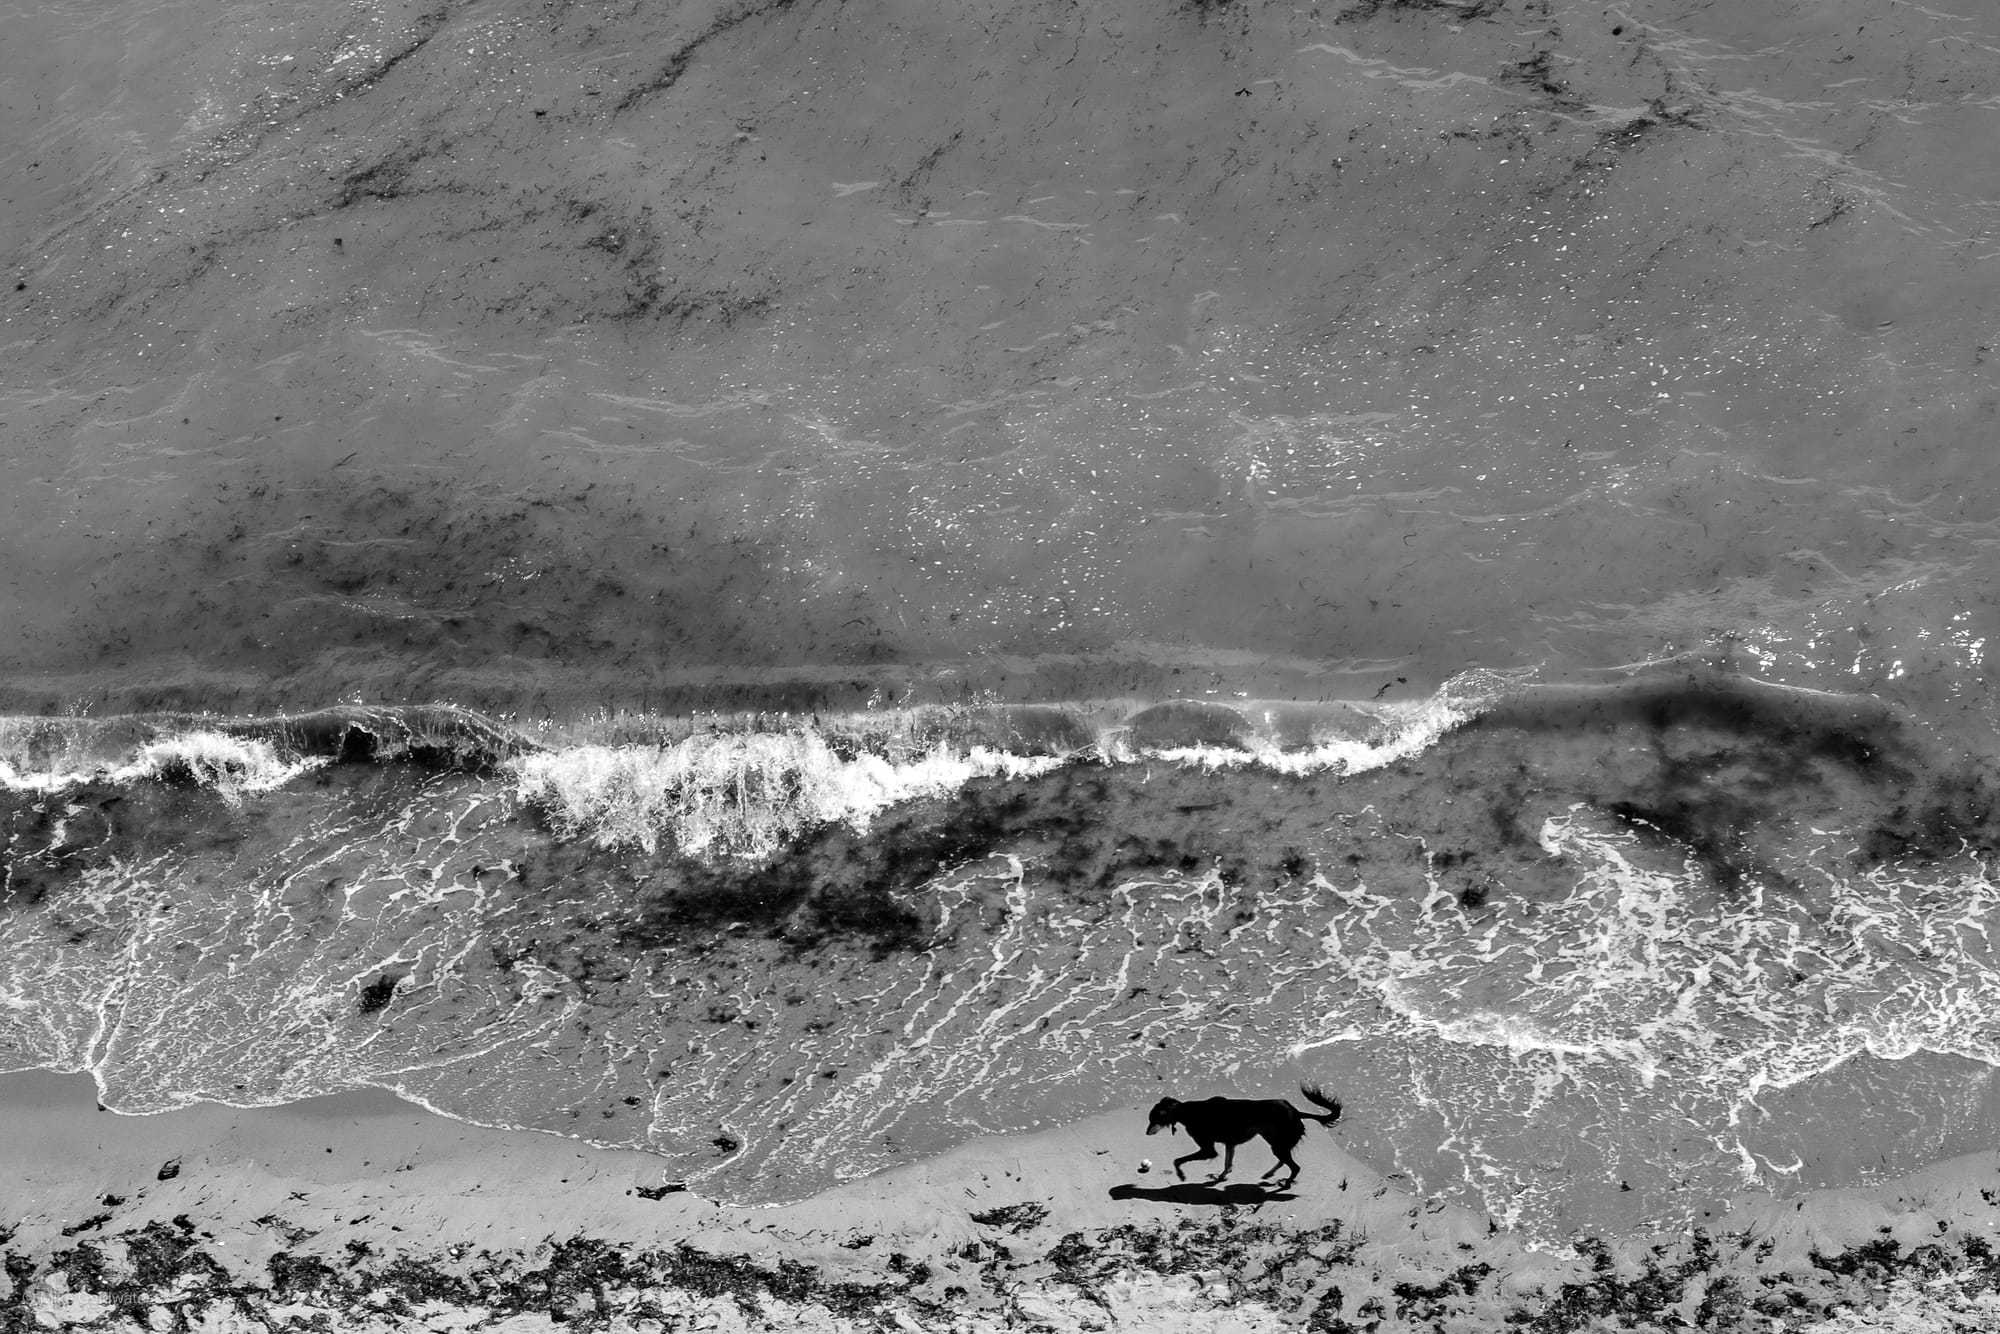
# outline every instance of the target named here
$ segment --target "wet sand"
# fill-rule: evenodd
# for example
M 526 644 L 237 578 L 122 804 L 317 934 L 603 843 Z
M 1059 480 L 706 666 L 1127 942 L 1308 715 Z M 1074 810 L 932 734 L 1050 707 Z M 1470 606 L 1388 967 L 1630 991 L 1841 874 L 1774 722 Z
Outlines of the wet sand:
M 771 1209 L 729 1208 L 662 1185 L 658 1158 L 451 1121 L 371 1090 L 262 1110 L 207 1105 L 145 1118 L 96 1111 L 88 1078 L 28 1071 L 0 1078 L 0 1170 L 13 1185 L 1 1224 L 13 1288 L 0 1310 L 40 1328 L 247 1328 L 618 1329 L 1273 1329 L 1305 1323 L 1325 1329 L 1577 1329 L 1616 1313 L 1645 1328 L 1808 1327 L 1845 1309 L 1913 1319 L 1998 1311 L 2000 1154 L 1968 1154 L 1866 1188 L 1738 1197 L 1691 1235 L 1578 1238 L 1568 1247 L 1534 1249 L 1472 1210 L 1413 1196 L 1342 1150 L 1338 1134 L 1309 1136 L 1295 1188 L 1269 1192 L 1249 1182 L 1269 1161 L 1251 1146 L 1226 1186 L 1173 1183 L 1167 1163 L 1186 1141 L 1145 1138 L 1143 1109 L 1130 1108 L 1034 1133 L 975 1141 L 942 1156 Z

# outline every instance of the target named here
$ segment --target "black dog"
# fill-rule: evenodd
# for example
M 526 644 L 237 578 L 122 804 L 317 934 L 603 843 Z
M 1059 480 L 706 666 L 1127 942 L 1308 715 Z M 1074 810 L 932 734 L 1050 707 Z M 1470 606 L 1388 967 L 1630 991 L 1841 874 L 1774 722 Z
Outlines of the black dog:
M 1199 1147 L 1197 1151 L 1173 1161 L 1178 1179 L 1184 1180 L 1183 1163 L 1214 1158 L 1218 1142 L 1225 1147 L 1224 1165 L 1211 1181 L 1224 1181 L 1232 1170 L 1235 1147 L 1256 1137 L 1263 1137 L 1278 1160 L 1259 1180 L 1269 1178 L 1282 1166 L 1290 1169 L 1290 1175 L 1279 1189 L 1292 1185 L 1301 1169 L 1290 1153 L 1304 1137 L 1306 1119 L 1330 1126 L 1342 1115 L 1340 1099 L 1327 1097 L 1316 1087 L 1300 1086 L 1304 1097 L 1326 1110 L 1325 1114 L 1301 1112 L 1284 1099 L 1255 1100 L 1221 1097 L 1185 1102 L 1170 1097 L 1162 1099 L 1151 1111 L 1147 1131 L 1148 1136 L 1178 1125 L 1187 1130 Z

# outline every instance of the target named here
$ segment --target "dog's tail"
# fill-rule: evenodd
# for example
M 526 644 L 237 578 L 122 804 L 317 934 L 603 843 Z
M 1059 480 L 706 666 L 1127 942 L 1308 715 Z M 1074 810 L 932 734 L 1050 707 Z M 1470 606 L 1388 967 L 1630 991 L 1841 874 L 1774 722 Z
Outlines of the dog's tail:
M 1330 1127 L 1342 1115 L 1342 1104 L 1339 1098 L 1326 1096 L 1318 1086 L 1301 1085 L 1301 1093 L 1310 1101 L 1327 1110 L 1324 1115 L 1303 1111 L 1301 1115 L 1307 1119 L 1315 1120 Z

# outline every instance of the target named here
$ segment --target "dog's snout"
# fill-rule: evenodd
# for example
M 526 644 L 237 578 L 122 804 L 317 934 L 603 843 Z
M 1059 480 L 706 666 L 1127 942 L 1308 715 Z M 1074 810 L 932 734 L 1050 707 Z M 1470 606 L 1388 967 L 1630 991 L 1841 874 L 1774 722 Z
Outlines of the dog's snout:
M 1159 1126 L 1150 1122 L 1145 1133 L 1150 1136 L 1159 1132 Z

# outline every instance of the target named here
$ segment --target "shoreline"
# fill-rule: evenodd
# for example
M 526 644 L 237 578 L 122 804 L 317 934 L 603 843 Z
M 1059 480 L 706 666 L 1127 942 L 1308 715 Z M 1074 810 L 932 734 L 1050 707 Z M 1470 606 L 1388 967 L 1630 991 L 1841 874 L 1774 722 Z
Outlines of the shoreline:
M 546 1329 L 1281 1329 L 1304 1323 L 1351 1329 L 1587 1328 L 1586 1316 L 1625 1312 L 1641 1327 L 1735 1328 L 1754 1311 L 1793 1329 L 1886 1301 L 2000 1310 L 2000 1153 L 1968 1154 L 1865 1187 L 1737 1196 L 1702 1230 L 1678 1237 L 1642 1233 L 1535 1248 L 1469 1208 L 1412 1196 L 1344 1151 L 1336 1134 L 1308 1137 L 1296 1187 L 1266 1196 L 1249 1182 L 1266 1161 L 1252 1145 L 1225 1187 L 1173 1184 L 1164 1167 L 1182 1143 L 1145 1139 L 1143 1109 L 1130 1108 L 1021 1135 L 988 1138 L 785 1205 L 741 1209 L 658 1188 L 660 1160 L 529 1131 L 490 1130 L 440 1117 L 379 1091 L 350 1092 L 276 1108 L 238 1109 L 211 1104 L 141 1118 L 89 1112 L 95 1089 L 88 1077 L 36 1071 L 0 1075 L 0 1168 L 16 1184 L 0 1226 L 14 1287 L 9 1304 L 40 1328 L 146 1329 L 153 1312 L 200 1317 L 202 1329 L 329 1328 Z

